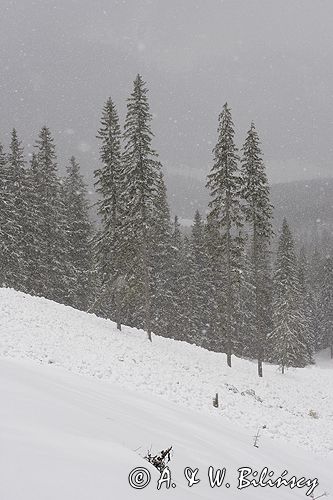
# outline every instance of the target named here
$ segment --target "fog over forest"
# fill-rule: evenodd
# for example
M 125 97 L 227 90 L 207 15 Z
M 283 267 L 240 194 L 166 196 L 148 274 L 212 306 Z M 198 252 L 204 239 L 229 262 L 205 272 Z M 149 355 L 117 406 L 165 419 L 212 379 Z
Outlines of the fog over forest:
M 236 142 L 240 148 L 252 119 L 255 123 L 261 138 L 269 178 L 272 183 L 303 179 L 332 177 L 333 75 L 331 62 L 333 57 L 333 32 L 331 28 L 333 5 L 330 0 L 316 2 L 309 0 L 280 1 L 268 0 L 167 0 L 118 1 L 114 0 L 2 0 L 0 25 L 1 79 L 1 102 L 0 125 L 1 141 L 7 146 L 11 129 L 16 127 L 28 154 L 42 125 L 47 124 L 55 137 L 60 171 L 73 153 L 80 161 L 83 171 L 90 179 L 99 162 L 98 142 L 95 138 L 103 104 L 110 95 L 118 106 L 122 124 L 126 110 L 126 100 L 131 91 L 135 76 L 139 72 L 147 83 L 151 109 L 153 113 L 154 146 L 159 153 L 168 181 L 170 199 L 182 175 L 203 182 L 212 164 L 212 150 L 217 138 L 217 118 L 225 101 L 231 106 L 236 130 Z

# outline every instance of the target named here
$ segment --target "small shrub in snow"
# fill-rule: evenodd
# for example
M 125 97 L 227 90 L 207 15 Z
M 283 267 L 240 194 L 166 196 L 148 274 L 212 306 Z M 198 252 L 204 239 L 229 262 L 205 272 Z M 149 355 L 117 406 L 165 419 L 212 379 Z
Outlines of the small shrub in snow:
M 242 397 L 243 396 L 247 395 L 252 397 L 256 400 L 261 403 L 263 402 L 263 399 L 259 396 L 257 395 L 253 389 L 248 389 L 242 392 L 241 393 Z
M 163 450 L 158 454 L 154 456 L 151 455 L 150 451 L 148 451 L 147 456 L 144 457 L 147 461 L 151 463 L 159 472 L 162 472 L 165 467 L 170 460 L 170 455 L 172 448 L 172 446 L 164 450 Z

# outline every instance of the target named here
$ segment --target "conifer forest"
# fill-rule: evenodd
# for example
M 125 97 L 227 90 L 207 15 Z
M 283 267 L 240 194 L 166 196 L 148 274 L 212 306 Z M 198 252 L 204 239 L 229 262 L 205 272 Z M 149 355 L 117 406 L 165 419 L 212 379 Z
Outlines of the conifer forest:
M 184 227 L 181 220 L 170 209 L 162 163 L 154 147 L 153 116 L 149 100 L 149 88 L 143 77 L 137 74 L 128 100 L 125 120 L 122 124 L 118 115 L 118 104 L 109 96 L 100 111 L 100 126 L 96 133 L 100 157 L 94 172 L 94 187 L 98 201 L 91 207 L 87 183 L 74 156 L 68 159 L 65 175 L 60 175 L 55 141 L 50 129 L 43 125 L 36 139 L 32 154 L 26 157 L 19 132 L 13 128 L 8 149 L 0 144 L 0 269 L 2 286 L 49 299 L 114 321 L 120 331 L 123 324 L 143 329 L 151 342 L 153 334 L 191 343 L 209 350 L 226 353 L 226 364 L 233 367 L 233 356 L 256 360 L 258 375 L 263 377 L 263 361 L 278 364 L 283 371 L 289 367 L 304 367 L 313 363 L 314 353 L 328 347 L 333 358 L 333 262 L 322 235 L 314 234 L 310 243 L 303 244 L 296 238 L 287 217 L 275 222 L 259 129 L 251 122 L 242 144 L 237 144 L 231 106 L 226 102 L 216 113 L 216 141 L 207 164 L 206 190 L 209 194 L 209 204 L 204 214 L 194 210 L 192 227 Z

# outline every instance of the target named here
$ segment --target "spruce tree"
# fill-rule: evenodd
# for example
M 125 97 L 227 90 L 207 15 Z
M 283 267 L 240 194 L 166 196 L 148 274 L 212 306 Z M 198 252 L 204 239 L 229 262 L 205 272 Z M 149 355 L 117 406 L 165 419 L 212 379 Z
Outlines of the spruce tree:
M 312 362 L 311 348 L 308 344 L 306 332 L 306 319 L 303 311 L 301 307 L 300 294 L 300 286 L 297 268 L 297 260 L 295 255 L 293 238 L 286 219 L 284 219 L 279 240 L 276 263 L 273 281 L 273 330 L 270 336 L 270 349 L 269 356 L 272 361 L 278 363 L 282 369 L 283 374 L 286 367 L 303 367 Z
M 91 287 L 92 256 L 91 247 L 92 227 L 89 217 L 89 210 L 87 196 L 87 188 L 82 175 L 80 173 L 80 168 L 75 158 L 71 157 L 67 170 L 67 176 L 64 181 L 64 190 L 66 210 L 67 240 L 67 264 L 69 271 L 69 280 L 67 294 L 67 303 L 73 307 L 83 310 L 87 310 L 90 301 Z
M 333 359 L 333 264 L 332 257 L 329 255 L 323 259 L 322 276 L 322 283 L 320 307 L 321 315 L 320 314 L 321 322 L 321 329 L 323 336 L 324 342 L 323 347 L 327 347 L 331 349 L 330 350 L 331 359 Z
M 322 329 L 321 312 L 322 314 L 321 302 L 322 296 L 321 298 L 323 276 L 322 275 L 323 270 L 321 253 L 317 245 L 317 237 L 316 239 L 316 246 L 312 255 L 309 261 L 309 287 L 311 299 L 312 311 L 311 315 L 312 329 L 314 333 L 314 350 L 317 351 L 323 348 L 324 344 L 325 344 L 324 333 Z
M 7 189 L 7 196 L 10 200 L 9 204 L 11 208 L 8 217 L 7 226 L 10 239 L 10 246 L 9 265 L 7 278 L 11 286 L 18 290 L 25 291 L 25 275 L 26 271 L 24 259 L 25 231 L 25 220 L 27 216 L 28 207 L 25 202 L 25 168 L 24 151 L 15 129 L 13 129 L 11 136 L 10 149 L 7 160 L 8 164 Z
M 197 210 L 194 217 L 194 222 L 192 228 L 190 244 L 191 256 L 191 262 L 192 272 L 190 278 L 190 282 L 192 286 L 192 295 L 190 317 L 193 324 L 193 335 L 195 343 L 199 345 L 205 345 L 207 338 L 207 332 L 209 324 L 209 300 L 208 277 L 208 264 L 206 248 L 205 233 L 205 226 L 199 211 Z
M 153 237 L 152 238 L 153 227 L 157 217 L 158 189 L 160 169 L 160 163 L 157 158 L 157 154 L 152 148 L 151 115 L 147 96 L 148 90 L 141 76 L 137 74 L 132 94 L 128 99 L 124 135 L 125 144 L 124 148 L 122 176 L 126 185 L 121 197 L 124 204 L 123 221 L 123 229 L 125 236 L 125 242 L 124 255 L 126 259 L 127 267 L 126 279 L 131 293 L 131 302 L 134 321 L 146 330 L 149 340 L 152 340 L 151 334 L 152 328 L 152 281 L 150 257 Z
M 11 272 L 12 254 L 11 254 L 14 243 L 13 237 L 12 216 L 14 209 L 13 197 L 11 196 L 11 192 L 9 188 L 10 172 L 8 166 L 6 153 L 5 155 L 2 144 L 0 144 L 0 262 L 1 286 L 11 286 Z
M 103 315 L 115 320 L 119 329 L 121 329 L 122 316 L 121 307 L 121 298 L 123 279 L 122 252 L 122 234 L 121 230 L 122 214 L 122 197 L 123 187 L 121 183 L 125 181 L 121 173 L 122 166 L 121 153 L 121 133 L 117 109 L 112 99 L 108 98 L 102 111 L 101 124 L 97 137 L 101 142 L 100 151 L 101 167 L 94 172 L 96 190 L 99 195 L 98 211 L 101 221 L 101 228 L 95 238 L 94 250 L 97 267 L 97 272 L 99 284 L 98 297 L 98 311 Z
M 207 186 L 210 190 L 211 200 L 209 204 L 210 211 L 209 216 L 217 221 L 220 234 L 222 263 L 225 267 L 224 297 L 225 305 L 223 313 L 224 317 L 222 325 L 226 342 L 227 363 L 231 368 L 231 359 L 233 351 L 233 339 L 235 335 L 237 318 L 236 306 L 238 302 L 240 274 L 240 264 L 243 245 L 243 239 L 240 231 L 243 224 L 243 219 L 240 200 L 241 182 L 238 163 L 239 159 L 234 141 L 234 126 L 231 115 L 231 111 L 226 102 L 219 117 L 218 136 L 218 141 L 213 151 L 214 155 L 214 164 L 208 177 Z
M 152 327 L 155 333 L 168 336 L 171 324 L 170 321 L 170 316 L 172 308 L 172 299 L 170 287 L 171 275 L 170 265 L 171 253 L 171 235 L 170 212 L 167 199 L 167 193 L 162 171 L 158 179 L 157 202 L 156 206 L 157 208 L 156 216 L 153 222 L 152 229 L 152 245 L 150 258 L 151 264 L 152 286 Z
M 267 319 L 269 315 L 269 300 L 270 295 L 268 287 L 270 280 L 269 257 L 269 250 L 270 240 L 273 234 L 271 221 L 272 217 L 272 206 L 270 202 L 270 192 L 261 151 L 259 138 L 253 122 L 252 122 L 243 147 L 242 168 L 242 197 L 244 201 L 243 209 L 245 214 L 245 220 L 250 229 L 251 249 L 251 272 L 249 277 L 254 289 L 254 335 L 255 349 L 258 361 L 258 374 L 261 378 L 263 374 L 262 365 L 265 354 L 268 331 Z
M 218 220 L 211 215 L 207 217 L 207 222 L 205 226 L 205 250 L 207 258 L 207 274 L 206 278 L 207 298 L 208 326 L 204 346 L 210 350 L 221 352 L 226 351 L 225 338 L 221 336 L 223 324 L 223 310 L 224 300 L 223 289 L 225 281 L 225 270 L 222 264 L 221 253 L 221 236 L 220 234 Z
M 195 303 L 197 300 L 197 289 L 194 276 L 195 270 L 194 272 L 195 267 L 194 258 L 192 251 L 191 238 L 186 233 L 183 238 L 183 242 L 181 254 L 181 304 L 181 324 L 180 322 L 183 340 L 190 343 L 200 344 L 201 340 L 201 336 L 198 331 L 198 319 L 195 313 Z
M 184 264 L 183 241 L 180 224 L 177 216 L 175 216 L 172 228 L 171 239 L 171 243 L 169 263 L 169 271 L 168 294 L 171 300 L 168 323 L 169 325 L 169 336 L 174 339 L 185 340 L 185 335 L 183 331 L 184 317 L 183 295 L 184 287 Z
M 257 334 L 255 312 L 255 291 L 253 282 L 252 255 L 252 245 L 247 241 L 242 258 L 242 270 L 240 282 L 240 288 L 238 308 L 239 313 L 238 328 L 238 334 L 235 340 L 235 354 L 240 357 L 254 359 L 257 357 Z
M 26 278 L 26 289 L 29 294 L 36 295 L 42 294 L 43 286 L 43 280 L 41 276 L 40 266 L 43 259 L 42 252 L 44 248 L 43 221 L 44 215 L 42 212 L 42 205 L 39 193 L 40 185 L 40 175 L 38 167 L 37 156 L 34 151 L 31 158 L 30 165 L 26 173 L 26 185 L 25 198 L 28 209 L 25 230 L 26 237 L 25 244 L 25 260 L 27 269 Z
M 57 169 L 56 156 L 54 142 L 50 131 L 45 125 L 40 132 L 35 146 L 37 151 L 35 161 L 36 174 L 38 179 L 38 189 L 37 193 L 38 203 L 38 212 L 40 216 L 39 227 L 42 238 L 40 245 L 39 279 L 41 287 L 39 293 L 46 297 L 59 302 L 64 302 L 67 293 L 68 277 L 67 261 L 66 257 L 67 245 L 65 208 L 64 199 L 64 194 L 57 173 Z
M 315 352 L 316 346 L 316 316 L 315 305 L 309 282 L 309 266 L 306 254 L 304 247 L 302 247 L 299 254 L 298 261 L 298 275 L 300 290 L 300 305 L 301 309 L 304 313 L 307 342 L 310 347 L 312 352 Z

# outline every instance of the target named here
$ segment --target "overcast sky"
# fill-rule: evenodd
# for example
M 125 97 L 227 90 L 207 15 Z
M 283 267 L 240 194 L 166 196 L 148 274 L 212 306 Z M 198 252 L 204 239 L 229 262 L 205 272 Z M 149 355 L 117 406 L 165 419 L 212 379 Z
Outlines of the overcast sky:
M 155 137 L 154 144 L 168 173 L 182 173 L 200 178 L 206 175 L 212 163 L 211 151 L 216 141 L 217 118 L 225 101 L 231 105 L 238 146 L 242 144 L 251 120 L 255 121 L 261 139 L 270 178 L 273 182 L 304 178 L 332 176 L 333 144 L 333 0 L 14 0 L 1 0 L 0 35 L 0 139 L 7 146 L 11 128 L 16 127 L 29 152 L 39 129 L 46 124 L 52 129 L 56 142 L 60 167 L 72 153 L 77 156 L 89 177 L 98 162 L 98 142 L 95 138 L 102 106 L 109 94 L 117 104 L 123 122 L 127 100 L 136 74 L 140 71 L 148 85 Z

